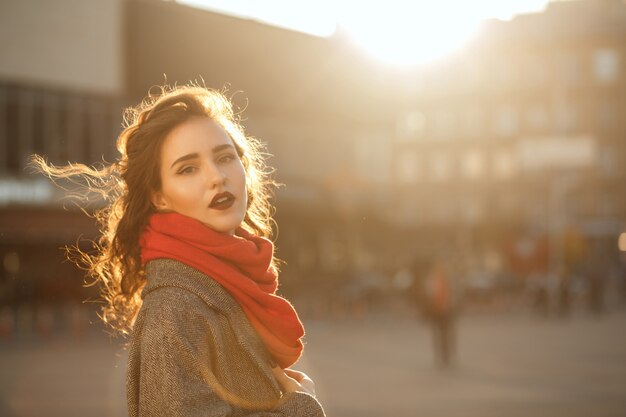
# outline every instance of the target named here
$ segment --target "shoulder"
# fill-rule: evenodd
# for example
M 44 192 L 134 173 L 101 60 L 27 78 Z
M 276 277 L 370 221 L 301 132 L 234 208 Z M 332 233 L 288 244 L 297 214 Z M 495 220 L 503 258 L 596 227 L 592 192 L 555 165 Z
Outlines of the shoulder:
M 133 329 L 133 337 L 142 339 L 176 335 L 176 338 L 195 340 L 199 343 L 210 343 L 220 346 L 232 343 L 238 343 L 241 338 L 256 346 L 257 336 L 241 307 L 235 300 L 221 285 L 205 274 L 183 263 L 169 259 L 158 259 L 148 263 L 146 268 L 147 284 L 142 293 L 143 302 Z
M 160 259 L 149 262 L 146 268 L 147 283 L 141 294 L 143 301 L 133 329 L 134 338 L 157 338 L 165 336 L 172 336 L 189 338 L 201 332 L 207 334 L 220 328 L 222 322 L 221 317 L 225 315 L 227 309 L 222 309 L 214 299 L 215 286 L 220 286 L 209 277 L 190 267 L 180 262 L 168 259 Z
M 158 323 L 169 322 L 183 322 L 194 318 L 197 325 L 197 318 L 201 317 L 205 320 L 213 320 L 220 312 L 207 305 L 201 297 L 194 293 L 183 288 L 170 286 L 166 286 L 154 290 L 145 296 L 143 302 L 138 319 L 142 316 L 144 320 L 154 321 Z
M 171 259 L 163 258 L 148 262 L 145 269 L 147 280 L 147 284 L 141 293 L 145 303 L 161 303 L 173 298 L 180 297 L 181 301 L 190 302 L 197 306 L 209 307 L 227 314 L 238 314 L 241 310 L 239 305 L 225 288 L 211 277 L 196 269 L 181 262 Z
M 142 345 L 150 344 L 154 342 L 158 344 L 182 343 L 199 348 L 207 343 L 211 344 L 215 342 L 214 333 L 224 331 L 220 312 L 207 306 L 202 299 L 193 293 L 179 287 L 162 287 L 147 295 L 140 310 L 132 332 L 132 337 L 135 343 Z M 168 349 L 174 349 L 175 345 L 170 345 Z

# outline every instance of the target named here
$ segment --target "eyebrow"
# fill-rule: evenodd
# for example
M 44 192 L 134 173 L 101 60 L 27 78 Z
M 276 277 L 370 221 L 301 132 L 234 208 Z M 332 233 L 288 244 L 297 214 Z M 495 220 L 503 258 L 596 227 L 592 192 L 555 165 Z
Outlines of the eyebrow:
M 197 153 L 191 153 L 183 156 L 177 159 L 171 164 L 170 168 L 174 167 L 178 163 L 199 158 L 199 154 Z M 233 145 L 227 144 L 222 144 L 224 145 L 219 145 L 213 148 L 212 151 L 213 154 L 219 153 L 219 152 L 224 150 L 230 148 L 234 150 L 235 149 Z

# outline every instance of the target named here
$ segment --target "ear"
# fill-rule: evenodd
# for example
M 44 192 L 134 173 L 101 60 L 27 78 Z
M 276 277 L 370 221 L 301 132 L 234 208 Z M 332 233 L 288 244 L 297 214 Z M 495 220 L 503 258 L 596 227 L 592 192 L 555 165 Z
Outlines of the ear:
M 160 211 L 169 209 L 169 204 L 167 200 L 163 195 L 161 192 L 157 191 L 151 193 L 151 197 L 150 198 L 151 202 L 156 209 Z

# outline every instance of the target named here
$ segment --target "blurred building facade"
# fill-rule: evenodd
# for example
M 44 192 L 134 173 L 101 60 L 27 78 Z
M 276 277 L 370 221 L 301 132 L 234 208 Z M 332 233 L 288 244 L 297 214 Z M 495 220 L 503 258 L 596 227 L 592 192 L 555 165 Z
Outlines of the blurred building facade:
M 37 324 L 46 335 L 51 325 L 50 305 L 59 306 L 80 303 L 95 296 L 94 290 L 83 289 L 84 274 L 65 259 L 63 246 L 74 244 L 81 239 L 93 239 L 98 235 L 94 222 L 80 213 L 76 207 L 65 210 L 62 191 L 43 178 L 32 174 L 27 167 L 29 156 L 34 153 L 43 155 L 53 164 L 65 164 L 69 161 L 91 163 L 113 158 L 115 147 L 114 138 L 120 127 L 120 101 L 124 93 L 123 66 L 123 2 L 114 0 L 103 2 L 97 0 L 79 1 L 58 0 L 48 1 L 3 1 L 0 5 L 0 304 L 2 336 L 19 315 L 18 327 L 31 328 Z
M 415 94 L 407 100 L 405 111 L 399 116 L 394 157 L 394 185 L 402 201 L 400 209 L 387 214 L 401 223 L 426 226 L 439 225 L 432 242 L 438 241 L 478 260 L 493 251 L 510 254 L 500 258 L 519 273 L 571 267 L 582 257 L 581 246 L 596 245 L 616 262 L 618 251 L 615 242 L 626 221 L 626 200 L 622 190 L 626 174 L 626 46 L 626 4 L 619 0 L 552 2 L 544 13 L 517 16 L 510 22 L 486 22 L 481 34 L 470 47 L 434 69 L 421 74 Z M 520 258 L 527 258 L 526 267 L 520 267 Z
M 64 256 L 57 247 L 98 236 L 93 222 L 77 210 L 63 210 L 62 193 L 50 183 L 25 171 L 28 154 L 39 153 L 54 163 L 113 161 L 123 107 L 137 103 L 151 88 L 193 80 L 227 92 L 241 111 L 247 132 L 266 141 L 278 181 L 287 184 L 277 190 L 278 255 L 288 263 L 283 267 L 284 290 L 297 287 L 329 293 L 355 279 L 384 281 L 391 271 L 418 258 L 428 259 L 441 251 L 514 269 L 521 273 L 550 268 L 574 255 L 562 238 L 611 241 L 626 221 L 626 204 L 621 186 L 626 178 L 626 5 L 618 0 L 586 0 L 551 3 L 545 13 L 520 16 L 509 22 L 490 22 L 476 41 L 462 53 L 425 70 L 393 70 L 361 55 L 341 33 L 331 38 L 318 38 L 166 1 L 137 0 L 41 1 L 4 1 L 0 7 L 0 179 L 0 254 L 3 260 L 2 283 L 32 281 L 31 288 L 56 277 L 73 275 L 73 286 L 80 282 L 80 272 L 64 270 L 52 275 L 49 266 Z

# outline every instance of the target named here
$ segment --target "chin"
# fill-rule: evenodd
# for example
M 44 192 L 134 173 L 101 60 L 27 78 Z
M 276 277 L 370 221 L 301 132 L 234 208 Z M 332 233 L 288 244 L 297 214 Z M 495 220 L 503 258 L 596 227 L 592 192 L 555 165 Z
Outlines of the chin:
M 214 222 L 211 223 L 203 222 L 206 226 L 220 233 L 233 234 L 238 227 L 242 225 L 242 221 L 235 220 L 230 222 L 220 222 L 217 224 Z

